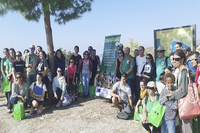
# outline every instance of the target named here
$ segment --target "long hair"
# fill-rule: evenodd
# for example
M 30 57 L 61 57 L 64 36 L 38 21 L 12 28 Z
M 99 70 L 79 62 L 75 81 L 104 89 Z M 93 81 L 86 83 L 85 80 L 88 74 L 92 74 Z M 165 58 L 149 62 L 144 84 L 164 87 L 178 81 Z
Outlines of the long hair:
M 155 64 L 154 61 L 152 54 L 147 54 L 146 57 L 149 56 L 151 59 L 151 65 L 154 65 Z
M 58 59 L 57 54 L 59 51 L 61 54 L 61 59 L 64 60 L 65 60 L 65 56 L 64 55 L 60 49 L 58 49 L 55 53 L 55 58 Z

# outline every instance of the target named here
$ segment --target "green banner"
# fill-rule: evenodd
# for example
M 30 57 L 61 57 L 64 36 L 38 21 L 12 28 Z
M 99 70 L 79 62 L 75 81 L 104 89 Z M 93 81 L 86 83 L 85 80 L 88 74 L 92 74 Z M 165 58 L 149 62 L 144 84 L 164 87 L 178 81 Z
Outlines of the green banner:
M 106 36 L 105 39 L 103 55 L 101 67 L 100 71 L 101 79 L 100 86 L 106 88 L 111 88 L 114 82 L 112 81 L 114 81 L 115 67 L 115 62 L 117 58 L 117 49 L 118 49 L 117 47 L 120 41 L 121 35 L 114 35 L 112 36 Z

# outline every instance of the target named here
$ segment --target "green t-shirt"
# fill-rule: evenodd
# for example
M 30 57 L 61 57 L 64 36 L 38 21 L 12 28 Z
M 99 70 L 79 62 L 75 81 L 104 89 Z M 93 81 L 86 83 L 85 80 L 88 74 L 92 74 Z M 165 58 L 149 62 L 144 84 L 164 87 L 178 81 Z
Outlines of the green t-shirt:
M 128 57 L 124 57 L 123 61 L 122 59 L 123 63 L 121 61 L 122 68 L 122 72 L 125 73 L 130 69 L 130 67 L 135 65 L 135 63 L 133 58 L 130 54 Z M 129 79 L 134 78 L 134 72 L 132 71 L 131 73 L 127 75 L 128 80 Z
M 158 100 L 157 99 L 157 95 L 155 95 L 154 98 L 153 102 L 150 101 L 150 96 L 148 96 L 148 100 L 146 105 L 146 109 L 147 115 L 150 113 L 153 107 L 156 103 Z M 145 100 L 147 96 L 143 99 L 143 104 L 142 102 L 143 106 L 145 104 Z
M 1 61 L 1 67 L 3 67 L 3 70 L 5 73 L 6 69 L 6 62 L 7 58 L 5 56 Z
M 6 66 L 8 66 L 9 67 L 8 72 L 11 73 L 12 66 L 12 62 L 8 61 L 10 60 L 8 58 L 6 61 Z
M 163 72 L 166 66 L 172 66 L 171 63 L 171 62 L 169 58 L 167 60 L 167 64 L 169 65 L 166 65 L 166 60 L 165 62 L 166 57 L 164 55 L 164 57 L 160 59 L 161 58 L 157 58 L 156 61 L 156 75 L 157 73 L 156 81 L 159 82 L 160 82 L 159 79 L 160 74 Z

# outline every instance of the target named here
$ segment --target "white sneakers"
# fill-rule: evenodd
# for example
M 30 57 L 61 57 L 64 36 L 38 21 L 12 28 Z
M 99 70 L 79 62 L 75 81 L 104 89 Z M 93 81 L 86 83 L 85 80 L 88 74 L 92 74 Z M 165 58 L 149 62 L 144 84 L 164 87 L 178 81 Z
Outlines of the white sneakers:
M 58 102 L 56 106 L 56 107 L 60 107 L 61 106 L 61 102 Z

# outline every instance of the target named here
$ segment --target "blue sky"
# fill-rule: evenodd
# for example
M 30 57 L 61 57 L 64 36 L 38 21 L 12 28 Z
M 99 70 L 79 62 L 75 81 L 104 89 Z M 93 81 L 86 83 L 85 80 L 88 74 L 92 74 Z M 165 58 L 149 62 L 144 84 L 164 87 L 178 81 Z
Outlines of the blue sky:
M 82 18 L 75 20 L 69 22 L 64 25 L 59 25 L 54 22 L 54 18 L 51 16 L 51 23 L 53 34 L 54 49 L 62 48 L 68 51 L 73 51 L 74 46 L 77 45 L 80 47 L 80 55 L 86 50 L 90 44 L 97 50 L 97 54 L 102 54 L 104 45 L 105 36 L 121 34 L 121 42 L 126 45 L 129 44 L 129 38 L 132 38 L 140 44 L 146 47 L 150 47 L 154 46 L 153 31 L 157 29 L 167 28 L 172 27 L 177 27 L 187 25 L 191 25 L 196 24 L 196 36 L 197 40 L 200 40 L 200 10 L 199 6 L 200 4 L 200 0 L 161 0 L 152 0 L 148 1 L 140 0 L 94 0 L 94 3 L 92 5 L 92 11 L 84 14 Z M 23 52 L 26 47 L 28 49 L 31 44 L 38 45 L 42 46 L 46 52 L 46 38 L 43 19 L 42 15 L 39 22 L 29 21 L 25 20 L 22 15 L 17 12 L 8 12 L 4 17 L 0 17 L 0 57 L 3 57 L 3 48 L 6 47 L 10 48 L 13 47 L 17 51 L 21 51 Z

